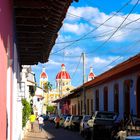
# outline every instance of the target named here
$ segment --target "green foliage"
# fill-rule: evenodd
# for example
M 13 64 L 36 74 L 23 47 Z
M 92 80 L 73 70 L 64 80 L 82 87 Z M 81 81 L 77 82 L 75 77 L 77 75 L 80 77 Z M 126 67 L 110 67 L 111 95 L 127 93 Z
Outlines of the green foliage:
M 22 126 L 23 128 L 26 124 L 29 117 L 31 113 L 31 108 L 30 104 L 26 99 L 22 99 L 22 107 L 23 105 L 22 114 Z
M 53 106 L 47 106 L 47 112 L 54 113 L 55 111 L 55 107 Z
M 44 83 L 43 87 L 44 85 L 44 90 L 47 92 L 51 90 L 52 90 L 52 84 L 49 82 L 48 82 Z

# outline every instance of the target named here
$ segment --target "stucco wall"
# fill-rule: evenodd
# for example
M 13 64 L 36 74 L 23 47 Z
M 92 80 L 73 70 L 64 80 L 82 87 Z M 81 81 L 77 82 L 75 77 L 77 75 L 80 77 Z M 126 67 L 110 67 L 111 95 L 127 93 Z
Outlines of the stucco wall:
M 22 108 L 21 99 L 20 95 L 21 95 L 19 92 L 19 88 L 18 84 L 21 84 L 19 83 L 20 79 L 20 69 L 18 59 L 17 60 L 18 56 L 16 46 L 16 44 L 14 44 L 14 56 L 13 69 L 13 73 L 12 77 L 13 81 L 13 89 L 12 93 L 13 91 L 12 102 L 12 113 L 13 111 L 12 116 L 12 132 L 11 130 L 12 134 L 11 132 L 12 136 L 12 140 L 19 140 L 21 139 L 22 127 Z
M 72 110 L 72 106 L 76 105 L 76 115 L 78 115 L 78 102 L 79 98 L 75 98 L 71 99 L 71 108 L 70 106 L 71 110 L 71 114 L 73 115 Z
M 79 115 L 83 114 L 84 112 L 84 96 L 82 92 L 81 93 L 79 97 L 74 97 L 76 98 L 71 99 L 71 115 L 72 113 L 72 106 L 76 105 L 76 115 Z M 87 89 L 89 90 L 85 90 L 86 98 L 86 115 L 87 113 L 87 98 L 89 101 L 89 114 L 90 116 L 93 112 L 94 111 L 90 109 L 92 109 L 91 104 L 91 100 L 95 101 L 93 99 L 93 89 Z M 79 107 L 80 111 L 79 110 L 80 114 L 78 112 L 78 101 L 80 105 L 80 109 Z M 81 100 L 82 102 L 82 111 L 81 108 Z M 93 106 L 94 108 L 94 104 L 93 102 Z
M 7 59 L 6 52 L 4 46 L 3 38 L 0 35 L 0 87 L 1 85 L 0 92 L 0 101 L 1 99 L 0 104 L 0 138 L 3 140 L 7 139 L 6 138 L 6 81 L 7 75 L 6 77 L 7 67 Z
M 7 101 L 6 102 L 7 94 L 7 71 L 8 67 L 12 67 L 7 63 L 9 62 L 8 59 L 10 60 L 12 57 L 12 39 L 13 41 L 12 34 L 13 25 L 12 22 L 13 21 L 12 14 L 12 1 L 6 0 L 1 0 L 0 3 L 0 87 L 1 85 L 0 92 L 0 100 L 1 98 L 0 107 L 0 139 L 2 140 L 6 140 L 6 134 L 7 130 L 8 122 L 5 121 L 8 120 L 7 115 L 6 105 Z M 7 56 L 6 49 L 8 52 L 8 58 Z M 9 92 L 12 94 L 10 88 Z M 10 121 L 9 123 L 11 123 Z M 11 70 L 12 72 L 12 69 Z
M 133 83 L 130 89 L 130 112 L 136 115 L 136 82 L 138 73 L 133 73 L 131 74 L 130 74 L 126 76 L 122 76 L 121 78 L 113 80 L 109 82 L 104 83 L 93 88 L 92 88 L 94 92 L 98 89 L 99 91 L 99 110 L 104 111 L 103 94 L 103 90 L 106 85 L 108 88 L 108 111 L 114 111 L 114 86 L 117 82 L 119 85 L 119 117 L 122 118 L 124 114 L 124 81 L 127 80 L 133 80 Z M 94 95 L 93 93 L 94 105 L 94 112 L 95 110 L 95 106 L 96 108 L 95 101 L 95 93 Z
M 86 114 L 87 114 L 89 115 L 91 115 L 93 112 L 92 108 L 94 107 L 94 102 L 91 108 L 91 100 L 95 101 L 93 99 L 93 89 L 88 89 L 84 92 L 86 92 Z M 88 112 L 87 100 L 89 100 L 89 114 L 88 114 Z

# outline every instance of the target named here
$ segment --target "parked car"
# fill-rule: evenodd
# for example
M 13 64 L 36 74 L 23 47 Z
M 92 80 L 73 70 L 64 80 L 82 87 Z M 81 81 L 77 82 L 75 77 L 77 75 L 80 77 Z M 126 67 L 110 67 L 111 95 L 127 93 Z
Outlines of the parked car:
M 65 128 L 68 128 L 70 119 L 71 116 L 67 116 L 63 124 L 64 129 Z
M 60 118 L 60 126 L 63 127 L 64 127 L 64 123 L 67 117 L 72 115 L 61 115 Z
M 71 130 L 79 130 L 80 126 L 80 123 L 83 117 L 83 116 L 76 115 L 72 115 L 70 118 L 70 120 L 68 124 L 68 128 Z
M 84 115 L 80 123 L 80 133 L 83 137 L 85 130 L 85 129 L 89 127 L 87 123 L 89 119 L 90 120 L 91 119 L 91 115 Z
M 49 120 L 50 122 L 54 122 L 54 120 L 56 116 L 56 114 L 50 114 L 49 116 Z
M 111 140 L 112 134 L 113 129 L 116 127 L 116 123 L 115 121 L 117 120 L 118 114 L 117 114 L 113 112 L 98 111 L 93 115 L 92 119 L 87 122 L 87 124 L 90 126 L 86 129 L 85 134 L 85 139 L 90 140 L 100 139 L 101 140 Z

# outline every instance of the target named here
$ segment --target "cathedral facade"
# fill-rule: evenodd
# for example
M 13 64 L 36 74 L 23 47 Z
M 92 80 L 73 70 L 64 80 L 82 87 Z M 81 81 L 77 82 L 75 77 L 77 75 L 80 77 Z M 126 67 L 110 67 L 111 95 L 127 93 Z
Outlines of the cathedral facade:
M 44 89 L 44 104 L 46 104 L 48 106 L 53 106 L 56 104 L 52 102 L 63 97 L 70 93 L 70 91 L 74 88 L 71 84 L 71 79 L 70 75 L 66 70 L 66 68 L 64 64 L 62 64 L 61 67 L 61 69 L 56 76 L 56 88 L 51 90 L 45 91 Z M 46 83 L 49 82 L 48 80 L 48 76 L 46 72 L 45 73 L 45 69 L 43 69 L 42 73 L 40 75 L 40 86 L 43 90 L 44 88 L 44 84 L 48 84 Z

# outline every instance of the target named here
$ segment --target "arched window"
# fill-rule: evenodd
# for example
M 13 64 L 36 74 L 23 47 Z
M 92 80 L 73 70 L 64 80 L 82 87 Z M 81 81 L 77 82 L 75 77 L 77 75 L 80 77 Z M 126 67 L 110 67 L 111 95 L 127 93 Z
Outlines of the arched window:
M 96 97 L 95 101 L 96 105 L 95 108 L 96 106 L 96 111 L 99 111 L 99 90 L 96 90 L 96 94 L 95 97 L 96 95 L 95 99 Z
M 114 86 L 114 112 L 119 113 L 119 86 L 120 85 L 116 84 Z
M 125 80 L 124 83 L 124 113 L 126 117 L 129 117 L 130 111 L 130 92 L 131 80 Z
M 104 87 L 104 111 L 108 111 L 108 88 L 106 87 Z

